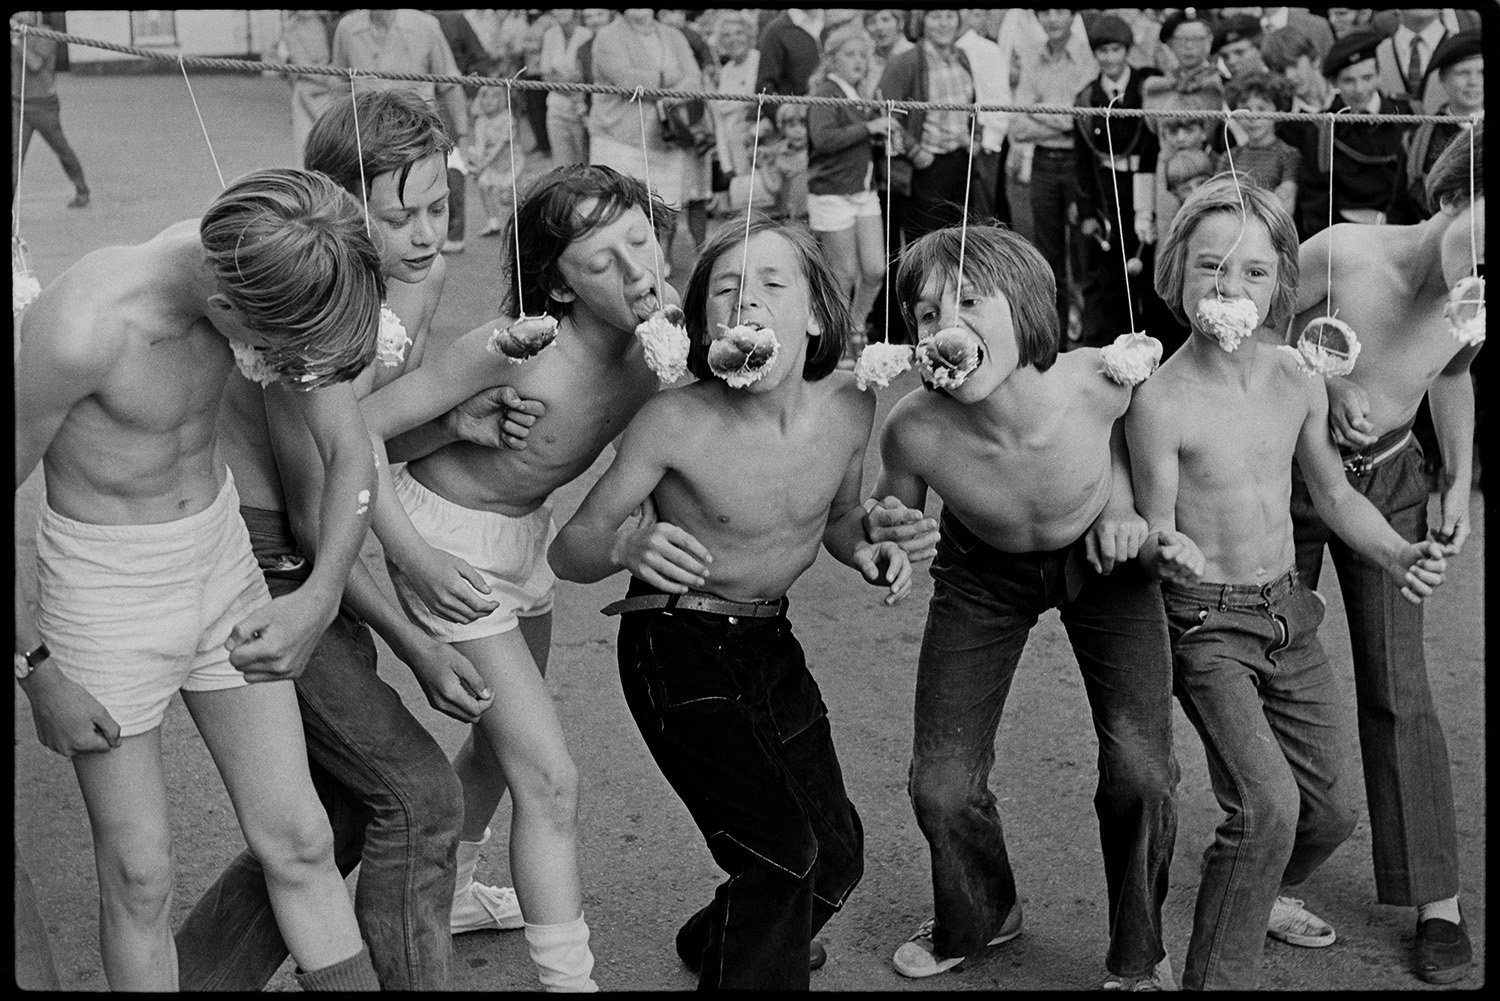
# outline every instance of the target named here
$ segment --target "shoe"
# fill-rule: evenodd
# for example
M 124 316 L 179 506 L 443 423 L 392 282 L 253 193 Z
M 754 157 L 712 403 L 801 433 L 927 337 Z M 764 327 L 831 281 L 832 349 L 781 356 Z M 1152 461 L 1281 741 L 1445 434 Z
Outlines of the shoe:
M 1332 945 L 1336 939 L 1335 929 L 1303 907 L 1303 901 L 1285 896 L 1278 896 L 1272 907 L 1268 927 L 1268 936 L 1291 945 L 1313 948 L 1320 948 Z
M 1177 991 L 1178 986 L 1173 973 L 1169 956 L 1165 955 L 1151 972 L 1143 976 L 1125 977 L 1110 974 L 1102 985 L 1102 990 L 1129 991 Z
M 678 954 L 685 967 L 695 975 L 700 971 L 702 944 L 694 940 L 698 931 L 698 922 L 691 918 L 679 930 L 676 936 L 675 943 Z M 809 971 L 816 971 L 826 964 L 828 956 L 825 946 L 814 938 L 809 945 Z
M 1431 918 L 1418 923 L 1415 942 L 1416 972 L 1421 979 L 1431 984 L 1450 984 L 1467 976 L 1472 957 L 1471 946 L 1465 922 L 1460 914 L 1460 920 L 1457 924 L 1442 918 Z
M 963 962 L 967 956 L 940 958 L 933 951 L 933 934 L 935 919 L 930 918 L 923 922 L 911 939 L 897 949 L 893 959 L 895 969 L 899 974 L 911 978 L 923 978 L 945 972 Z M 999 933 L 986 944 L 988 948 L 1010 941 L 1020 935 L 1022 928 L 1022 917 L 1020 904 L 1013 905 Z
M 455 935 L 484 930 L 518 930 L 524 927 L 524 921 L 515 892 L 512 888 L 491 886 L 476 882 L 470 882 L 466 891 L 455 895 L 450 921 L 450 932 Z
M 826 949 L 823 944 L 816 939 L 813 939 L 810 944 L 809 955 L 809 971 L 815 971 L 821 969 L 826 963 L 828 958 Z
M 441 248 L 441 252 L 447 254 L 453 254 L 462 253 L 465 245 L 462 240 L 451 240 L 445 240 Z
M 91 195 L 89 189 L 78 189 L 73 199 L 67 203 L 67 208 L 80 208 L 85 207 L 90 203 Z

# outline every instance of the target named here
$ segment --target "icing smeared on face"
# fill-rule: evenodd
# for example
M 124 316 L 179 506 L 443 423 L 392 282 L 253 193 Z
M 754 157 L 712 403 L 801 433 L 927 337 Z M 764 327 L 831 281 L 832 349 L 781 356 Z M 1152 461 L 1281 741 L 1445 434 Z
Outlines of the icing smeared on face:
M 1210 336 L 1227 352 L 1234 352 L 1244 340 L 1252 336 L 1260 320 L 1258 308 L 1252 299 L 1245 297 L 1229 298 L 1203 298 L 1198 304 L 1195 316 L 1199 329 Z

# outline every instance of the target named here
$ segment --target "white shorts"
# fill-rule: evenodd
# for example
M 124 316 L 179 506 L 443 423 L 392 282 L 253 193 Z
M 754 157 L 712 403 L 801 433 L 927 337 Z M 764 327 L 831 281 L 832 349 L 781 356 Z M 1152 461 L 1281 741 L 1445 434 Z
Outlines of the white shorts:
M 492 591 L 486 597 L 499 603 L 499 608 L 470 623 L 453 622 L 439 615 L 424 602 L 398 568 L 390 566 L 391 579 L 399 599 L 409 618 L 434 638 L 446 642 L 473 640 L 506 632 L 517 627 L 519 618 L 546 614 L 552 610 L 556 578 L 547 561 L 547 552 L 556 532 L 549 503 L 526 515 L 515 517 L 468 508 L 449 501 L 420 484 L 403 467 L 394 473 L 395 492 L 415 528 L 428 544 L 462 558 L 478 571 Z
M 119 724 L 121 736 L 135 736 L 161 725 L 170 697 L 179 690 L 212 691 L 247 685 L 243 673 L 231 666 L 224 644 L 234 626 L 253 611 L 269 603 L 270 594 L 253 555 L 232 475 L 226 473 L 225 484 L 210 507 L 184 519 L 148 525 L 104 525 L 84 523 L 62 516 L 44 504 L 37 529 L 39 628 L 60 671 L 96 698 Z
M 827 232 L 838 232 L 854 227 L 858 218 L 873 217 L 878 221 L 880 217 L 880 207 L 877 194 L 870 189 L 851 195 L 827 194 L 808 194 L 807 201 L 809 227 L 814 231 Z

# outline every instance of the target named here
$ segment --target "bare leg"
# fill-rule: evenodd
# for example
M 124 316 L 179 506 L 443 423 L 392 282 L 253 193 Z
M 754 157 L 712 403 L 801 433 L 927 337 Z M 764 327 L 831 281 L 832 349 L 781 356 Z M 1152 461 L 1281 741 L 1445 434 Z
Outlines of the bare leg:
M 106 752 L 80 755 L 72 759 L 92 830 L 100 898 L 100 950 L 107 983 L 113 991 L 176 991 L 178 986 L 176 953 L 170 926 L 173 866 L 165 782 L 162 770 L 160 728 L 122 739 L 119 747 Z
M 562 924 L 578 919 L 583 905 L 576 856 L 577 771 L 568 753 L 556 709 L 519 629 L 497 635 L 454 644 L 478 669 L 497 697 L 478 723 L 491 747 L 498 751 L 498 765 L 513 796 L 510 848 L 512 874 L 525 919 L 530 924 Z
M 349 893 L 334 863 L 332 830 L 311 782 L 301 720 L 291 682 L 270 682 L 211 692 L 183 692 L 184 700 L 222 776 L 247 843 L 264 868 L 270 901 L 289 951 L 303 971 L 319 970 L 347 960 L 364 949 Z
M 853 232 L 857 250 L 858 270 L 859 279 L 853 295 L 851 312 L 857 328 L 861 330 L 872 309 L 885 278 L 885 260 L 884 237 L 881 216 L 876 215 L 857 217 Z

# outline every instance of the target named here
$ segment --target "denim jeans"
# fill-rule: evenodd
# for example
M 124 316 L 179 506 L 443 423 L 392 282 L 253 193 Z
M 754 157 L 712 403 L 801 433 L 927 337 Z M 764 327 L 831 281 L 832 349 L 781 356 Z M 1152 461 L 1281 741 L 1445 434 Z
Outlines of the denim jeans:
M 21 135 L 23 155 L 27 152 L 34 132 L 38 132 L 57 156 L 64 173 L 79 193 L 89 191 L 80 160 L 63 131 L 60 116 L 60 102 L 56 94 L 49 97 L 26 99 L 23 116 L 20 102 L 13 98 L 11 136 Z M 16 177 L 13 173 L 12 183 L 14 196 Z
M 1317 585 L 1326 543 L 1338 575 L 1350 632 L 1360 742 L 1371 831 L 1377 898 L 1382 904 L 1412 906 L 1453 896 L 1459 889 L 1456 819 L 1446 741 L 1432 699 L 1424 653 L 1423 608 L 1401 597 L 1398 586 L 1382 568 L 1364 559 L 1331 533 L 1314 508 L 1300 470 L 1293 465 L 1292 509 L 1298 571 L 1311 587 Z M 1421 448 L 1414 439 L 1400 453 L 1371 469 L 1350 461 L 1349 484 L 1369 499 L 1403 538 L 1414 543 L 1426 537 L 1428 493 Z M 1365 451 L 1376 457 L 1392 445 L 1384 439 Z
M 1058 608 L 1081 670 L 1099 744 L 1095 801 L 1108 893 L 1110 937 L 1106 965 L 1114 975 L 1145 975 L 1163 958 L 1161 916 L 1176 828 L 1175 791 L 1177 768 L 1171 749 L 1171 661 L 1159 587 L 1128 563 L 1101 577 L 1084 561 L 1082 542 L 1053 552 L 1010 554 L 991 548 L 945 510 L 938 552 L 931 571 L 934 582 L 916 680 L 914 746 L 908 787 L 917 818 L 931 849 L 935 912 L 934 947 L 938 956 L 967 956 L 996 935 L 1018 897 L 995 799 L 986 782 L 995 762 L 995 738 L 1008 692 L 1030 629 L 1044 610 Z
M 1031 242 L 1051 267 L 1055 277 L 1060 342 L 1066 344 L 1069 313 L 1069 244 L 1072 239 L 1068 217 L 1069 208 L 1076 200 L 1076 155 L 1071 146 L 1066 149 L 1057 149 L 1038 145 L 1034 153 L 1030 186 L 1032 217 Z
M 809 989 L 808 949 L 813 936 L 841 906 L 863 874 L 863 832 L 857 812 L 847 798 L 824 703 L 783 610 L 776 618 L 751 619 L 677 610 L 631 612 L 623 615 L 617 645 L 624 698 L 654 759 L 704 835 L 715 861 L 728 875 L 708 905 L 688 920 L 678 938 L 685 959 L 701 953 L 699 989 Z M 649 587 L 633 579 L 629 594 L 653 593 Z
M 1348 746 L 1339 722 L 1339 692 L 1316 632 L 1325 610 L 1322 598 L 1290 570 L 1266 585 L 1165 584 L 1163 590 L 1174 655 L 1174 688 L 1185 713 L 1203 740 L 1214 794 L 1226 815 L 1206 851 L 1182 982 L 1184 989 L 1255 989 L 1270 912 L 1280 888 L 1299 885 L 1353 832 L 1357 812 L 1348 775 Z
M 455 852 L 462 816 L 462 790 L 443 750 L 376 672 L 376 650 L 368 628 L 344 606 L 321 639 L 296 686 L 314 782 L 333 827 L 336 865 L 344 876 L 359 866 L 355 913 L 383 989 L 433 990 L 447 988 L 452 952 L 449 921 L 455 878 Z M 199 900 L 176 936 L 182 990 L 262 990 L 288 955 L 273 914 L 261 866 L 248 851 L 242 852 Z M 279 556 L 296 554 L 282 513 L 242 508 L 255 552 L 263 567 Z M 264 571 L 273 599 L 295 590 L 311 571 L 306 564 L 293 571 Z

